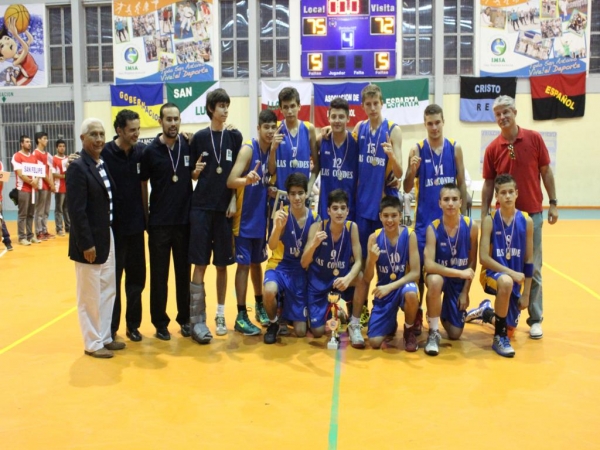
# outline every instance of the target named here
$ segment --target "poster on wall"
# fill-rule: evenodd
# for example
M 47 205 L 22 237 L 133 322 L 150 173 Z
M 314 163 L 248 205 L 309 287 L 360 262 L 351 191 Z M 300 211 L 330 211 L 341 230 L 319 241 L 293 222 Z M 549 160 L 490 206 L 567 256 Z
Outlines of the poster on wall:
M 480 46 L 480 76 L 510 76 L 525 77 L 558 74 L 570 74 L 587 72 L 589 64 L 589 59 L 591 0 L 480 0 L 480 17 L 479 24 Z
M 45 4 L 15 4 L 0 4 L 0 86 L 14 88 L 47 87 L 48 83 L 46 66 L 45 43 Z
M 183 1 L 155 0 L 151 2 L 144 2 L 137 0 L 113 0 L 113 52 L 115 84 L 165 82 L 176 83 L 181 82 L 214 81 L 214 72 L 212 51 L 213 7 L 213 0 Z
M 557 132 L 551 132 L 541 131 L 540 133 L 545 144 L 548 150 L 551 162 L 550 161 L 550 166 L 554 174 L 556 175 L 557 140 Z M 480 158 L 480 174 L 483 174 L 483 166 L 485 151 L 491 142 L 500 134 L 500 130 L 482 130 L 481 133 Z

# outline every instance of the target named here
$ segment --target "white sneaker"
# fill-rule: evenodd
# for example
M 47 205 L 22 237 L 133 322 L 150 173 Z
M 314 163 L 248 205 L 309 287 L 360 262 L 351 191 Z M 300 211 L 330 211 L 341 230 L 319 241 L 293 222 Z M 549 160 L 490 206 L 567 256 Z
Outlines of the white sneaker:
M 226 317 L 217 315 L 215 318 L 216 326 L 216 333 L 218 336 L 222 336 L 227 334 L 228 332 L 226 325 L 225 318 Z
M 361 328 L 360 324 L 356 324 L 350 323 L 347 328 L 349 337 L 351 342 L 351 346 L 354 348 L 361 349 L 365 348 L 365 342 L 361 332 Z
M 537 323 L 532 324 L 530 328 L 530 337 L 533 339 L 540 339 L 543 337 L 543 333 L 541 323 L 537 322 Z

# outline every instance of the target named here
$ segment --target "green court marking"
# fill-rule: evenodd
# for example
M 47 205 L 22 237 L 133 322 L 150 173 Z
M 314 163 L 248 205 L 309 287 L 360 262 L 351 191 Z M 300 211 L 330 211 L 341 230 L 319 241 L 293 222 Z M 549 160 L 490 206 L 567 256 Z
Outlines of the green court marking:
M 328 439 L 328 450 L 337 450 L 338 426 L 338 418 L 339 398 L 340 384 L 341 366 L 342 352 L 339 348 L 336 353 L 332 399 L 330 418 L 329 434 Z

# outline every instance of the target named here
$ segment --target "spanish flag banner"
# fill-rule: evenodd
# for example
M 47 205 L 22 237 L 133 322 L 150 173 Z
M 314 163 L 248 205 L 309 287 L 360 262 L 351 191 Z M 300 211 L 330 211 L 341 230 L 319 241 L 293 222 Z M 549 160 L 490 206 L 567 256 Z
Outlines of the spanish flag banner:
M 534 77 L 530 77 L 531 92 L 533 116 L 533 120 L 549 120 L 559 118 L 568 118 L 583 117 L 585 110 L 586 76 L 585 71 L 577 74 L 560 74 Z
M 111 85 L 111 107 L 112 119 L 114 120 L 120 110 L 127 109 L 137 112 L 140 117 L 140 128 L 151 128 L 160 126 L 158 121 L 161 107 L 163 103 L 163 83 L 151 83 L 149 84 L 137 84 Z

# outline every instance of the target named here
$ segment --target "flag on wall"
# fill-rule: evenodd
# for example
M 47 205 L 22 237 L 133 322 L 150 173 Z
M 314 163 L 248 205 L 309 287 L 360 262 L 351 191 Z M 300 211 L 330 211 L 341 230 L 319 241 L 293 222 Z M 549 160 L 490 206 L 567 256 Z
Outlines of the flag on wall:
M 150 84 L 111 85 L 111 110 L 113 122 L 119 110 L 128 109 L 137 112 L 140 117 L 140 128 L 150 128 L 159 126 L 158 120 L 161 107 L 163 103 L 163 83 L 153 83 Z
M 208 82 L 174 83 L 167 83 L 167 101 L 176 104 L 181 112 L 181 124 L 194 124 L 211 122 L 206 111 L 206 97 L 209 92 L 220 87 L 219 82 L 210 81 Z
M 516 91 L 516 77 L 468 77 L 460 76 L 460 120 L 467 122 L 495 122 L 494 112 L 492 107 L 495 99 L 501 95 L 507 95 L 515 99 Z
M 557 118 L 566 118 L 583 117 L 585 110 L 586 76 L 586 72 L 575 74 L 559 74 L 535 77 L 530 78 L 533 117 L 534 120 L 549 120 Z
M 304 121 L 310 121 L 310 112 L 312 101 L 312 82 L 285 82 L 280 84 L 274 88 L 269 87 L 264 81 L 261 81 L 261 110 L 266 109 L 272 109 L 276 114 L 279 120 L 283 120 L 283 116 L 279 109 L 278 95 L 281 90 L 286 87 L 293 87 L 298 90 L 300 97 L 300 103 L 301 107 L 298 116 L 299 120 Z
M 423 114 L 425 109 L 429 103 L 429 79 L 416 79 L 414 80 L 399 80 L 373 83 L 381 87 L 383 98 L 383 103 L 382 114 L 384 118 L 392 121 L 400 125 L 420 124 L 423 123 Z
M 361 90 L 370 83 L 365 82 L 361 83 L 350 83 L 328 84 L 314 84 L 314 125 L 317 127 L 323 127 L 329 125 L 328 116 L 328 112 L 330 101 L 337 97 L 341 97 L 348 101 L 350 120 L 348 124 L 349 128 L 353 127 L 360 121 L 368 118 L 362 107 L 361 98 Z

